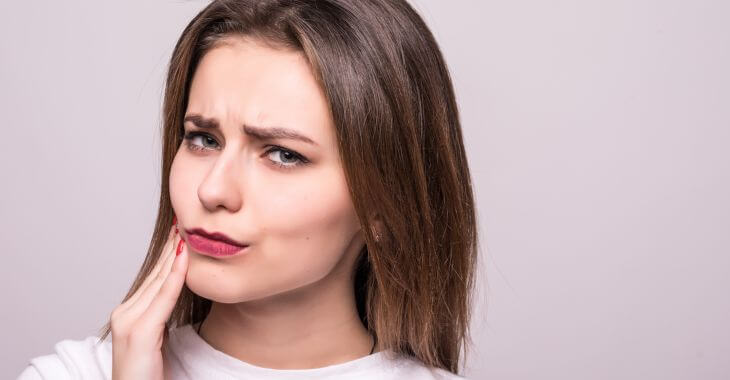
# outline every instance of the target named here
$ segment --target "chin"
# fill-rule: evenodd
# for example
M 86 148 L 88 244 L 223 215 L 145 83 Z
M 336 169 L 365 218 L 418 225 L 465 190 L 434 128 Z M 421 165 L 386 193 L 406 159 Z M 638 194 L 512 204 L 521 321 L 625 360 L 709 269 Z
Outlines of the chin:
M 204 276 L 193 274 L 189 272 L 186 279 L 186 286 L 195 294 L 209 300 L 220 303 L 234 303 L 241 302 L 242 295 L 241 292 L 233 289 L 228 282 L 228 286 L 225 285 L 226 281 L 222 278 L 216 276 L 206 275 Z
M 300 267 L 293 266 L 275 271 L 261 268 L 253 270 L 233 265 L 221 265 L 214 261 L 190 259 L 186 280 L 187 287 L 195 294 L 209 300 L 225 304 L 233 304 L 268 299 L 286 302 L 298 298 L 311 296 L 314 292 L 321 291 L 321 287 L 331 285 L 334 264 L 326 261 L 307 271 L 303 271 Z
M 194 294 L 218 303 L 229 304 L 239 303 L 264 298 L 271 294 L 264 291 L 256 290 L 254 284 L 246 284 L 239 281 L 237 282 L 232 279 L 228 279 L 220 273 L 202 273 L 193 271 L 189 267 L 186 281 L 186 285 Z

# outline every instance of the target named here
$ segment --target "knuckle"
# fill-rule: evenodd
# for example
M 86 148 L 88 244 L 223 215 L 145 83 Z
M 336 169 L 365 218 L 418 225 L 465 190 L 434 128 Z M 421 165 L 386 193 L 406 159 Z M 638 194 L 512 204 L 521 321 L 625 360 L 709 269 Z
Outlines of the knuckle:
M 111 330 L 113 336 L 118 337 L 122 337 L 126 335 L 128 330 L 127 324 L 124 315 L 123 311 L 118 307 L 112 311 L 109 321 Z
M 117 338 L 126 336 L 127 334 L 126 335 L 127 330 L 125 326 L 117 320 L 112 320 L 110 324 L 110 326 L 113 337 Z
M 112 325 L 112 326 L 120 324 L 119 323 L 119 321 L 121 317 L 122 312 L 119 306 L 115 308 L 114 308 L 109 317 L 109 320 Z

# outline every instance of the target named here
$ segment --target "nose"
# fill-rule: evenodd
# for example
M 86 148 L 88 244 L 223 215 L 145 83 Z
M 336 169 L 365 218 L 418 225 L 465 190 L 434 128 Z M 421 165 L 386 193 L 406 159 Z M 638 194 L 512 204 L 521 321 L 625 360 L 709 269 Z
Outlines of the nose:
M 212 212 L 221 207 L 233 212 L 237 211 L 241 207 L 242 199 L 241 192 L 242 174 L 240 168 L 239 157 L 234 150 L 230 150 L 226 153 L 225 149 L 218 157 L 204 179 L 200 184 L 197 191 L 199 199 L 205 208 Z

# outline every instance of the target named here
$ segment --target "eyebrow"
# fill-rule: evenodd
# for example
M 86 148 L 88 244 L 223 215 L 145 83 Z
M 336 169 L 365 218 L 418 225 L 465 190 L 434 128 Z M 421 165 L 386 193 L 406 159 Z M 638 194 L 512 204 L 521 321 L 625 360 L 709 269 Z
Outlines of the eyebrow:
M 242 131 L 246 134 L 260 140 L 285 139 L 299 140 L 313 145 L 317 145 L 312 139 L 299 133 L 299 132 L 281 127 L 258 127 L 244 124 L 242 127 Z M 201 129 L 220 129 L 220 123 L 214 118 L 206 118 L 198 114 L 192 114 L 185 116 L 184 121 L 188 121 L 191 122 Z

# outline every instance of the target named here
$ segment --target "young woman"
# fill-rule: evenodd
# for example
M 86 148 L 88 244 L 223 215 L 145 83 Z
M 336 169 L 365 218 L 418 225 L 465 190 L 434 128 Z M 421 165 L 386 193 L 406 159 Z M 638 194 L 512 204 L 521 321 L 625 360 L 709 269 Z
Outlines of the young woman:
M 55 354 L 34 358 L 19 378 L 218 379 L 459 379 L 461 350 L 470 345 L 469 326 L 477 250 L 476 216 L 469 172 L 452 84 L 442 54 L 424 22 L 405 0 L 221 0 L 210 3 L 185 28 L 172 54 L 165 88 L 161 196 L 157 222 L 146 259 L 123 302 L 114 309 L 100 336 L 58 342 Z

